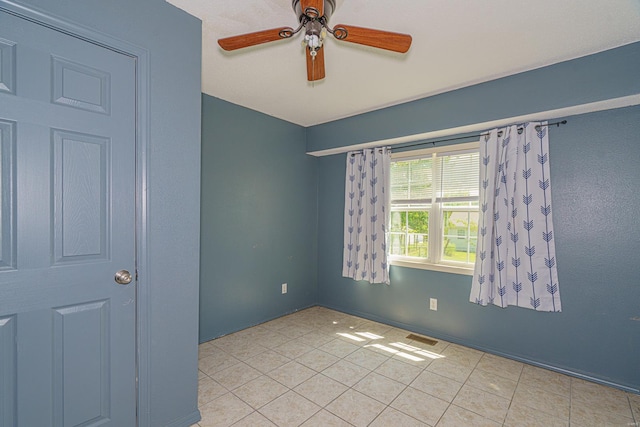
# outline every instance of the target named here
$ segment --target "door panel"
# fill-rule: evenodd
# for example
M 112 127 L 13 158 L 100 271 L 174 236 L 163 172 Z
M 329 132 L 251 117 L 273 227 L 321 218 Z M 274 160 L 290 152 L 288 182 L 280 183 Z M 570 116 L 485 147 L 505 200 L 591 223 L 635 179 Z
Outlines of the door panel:
M 53 151 L 52 159 L 53 167 L 53 192 L 54 196 L 53 219 L 54 226 L 53 235 L 54 256 L 53 265 L 68 263 L 108 259 L 108 225 L 111 221 L 106 206 L 109 200 L 109 138 L 54 129 L 52 133 Z
M 123 268 L 135 274 L 135 62 L 132 58 L 0 11 L 0 186 L 2 193 L 0 208 L 0 407 L 0 427 L 26 426 L 99 426 L 128 427 L 136 424 L 135 355 L 135 281 L 128 285 L 115 284 L 114 274 Z
M 15 425 L 16 416 L 15 411 L 16 382 L 16 354 L 17 350 L 16 343 L 16 323 L 15 316 L 10 316 L 6 317 L 0 317 L 0 397 L 0 426 L 11 426 Z
M 15 122 L 0 120 L 0 188 L 1 192 L 0 203 L 0 271 L 15 268 L 16 245 L 14 219 L 15 201 L 15 193 L 14 189 L 15 177 Z
M 0 39 L 0 91 L 8 93 L 14 93 L 15 83 L 15 44 L 7 40 Z
M 54 425 L 67 426 L 81 425 L 89 420 L 93 422 L 103 421 L 109 419 L 110 409 L 109 359 L 110 347 L 109 338 L 110 334 L 108 317 L 110 312 L 109 301 L 88 302 L 55 309 L 53 321 L 53 334 L 54 350 L 53 354 L 54 388 L 53 395 Z M 84 401 L 83 405 L 77 404 Z M 77 345 L 81 341 L 83 345 Z

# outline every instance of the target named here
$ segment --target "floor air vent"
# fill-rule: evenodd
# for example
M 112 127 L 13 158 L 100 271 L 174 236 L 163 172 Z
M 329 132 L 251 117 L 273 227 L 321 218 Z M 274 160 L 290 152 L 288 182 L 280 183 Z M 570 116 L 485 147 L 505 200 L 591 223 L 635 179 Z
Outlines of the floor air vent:
M 437 344 L 438 341 L 436 340 L 421 336 L 414 334 L 410 334 L 406 337 L 409 339 L 416 341 L 433 346 L 433 345 Z

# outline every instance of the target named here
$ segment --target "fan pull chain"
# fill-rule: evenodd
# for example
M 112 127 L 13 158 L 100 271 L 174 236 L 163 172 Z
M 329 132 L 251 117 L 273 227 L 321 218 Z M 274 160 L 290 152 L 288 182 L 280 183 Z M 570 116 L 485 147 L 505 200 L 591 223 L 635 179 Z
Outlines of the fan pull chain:
M 312 87 L 316 86 L 315 85 L 315 73 L 316 69 L 315 62 L 317 54 L 317 51 L 312 49 L 310 53 L 312 62 Z

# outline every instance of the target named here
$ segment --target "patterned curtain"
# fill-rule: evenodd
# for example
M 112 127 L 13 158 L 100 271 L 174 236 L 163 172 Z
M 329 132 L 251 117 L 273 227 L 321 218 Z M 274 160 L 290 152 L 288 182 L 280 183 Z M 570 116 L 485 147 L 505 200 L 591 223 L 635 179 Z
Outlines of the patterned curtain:
M 389 201 L 389 177 L 391 153 L 388 148 L 377 148 L 347 153 L 345 190 L 344 238 L 343 261 L 343 270 L 342 275 L 356 280 L 366 280 L 372 283 L 384 283 L 389 284 L 389 268 L 387 260 L 387 234 L 389 219 L 388 211 Z
M 540 311 L 560 312 L 561 308 L 558 282 L 552 217 L 548 141 L 546 122 L 494 129 L 480 139 L 480 212 L 476 258 L 470 301 L 482 305 L 493 304 L 503 307 L 513 305 Z

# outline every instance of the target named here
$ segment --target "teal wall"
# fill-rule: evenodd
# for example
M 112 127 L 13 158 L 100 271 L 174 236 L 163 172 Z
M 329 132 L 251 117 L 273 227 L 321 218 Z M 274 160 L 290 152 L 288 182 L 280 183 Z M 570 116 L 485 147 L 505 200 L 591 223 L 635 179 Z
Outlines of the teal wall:
M 205 341 L 282 315 L 317 303 L 316 285 L 317 275 L 317 159 L 305 154 L 305 128 L 206 95 L 202 95 L 202 180 L 201 233 L 200 340 Z M 281 283 L 288 283 L 288 294 L 281 294 Z
M 344 154 L 319 158 L 319 213 L 318 274 L 319 304 L 329 307 L 506 356 L 547 366 L 636 390 L 640 389 L 640 314 L 638 276 L 640 261 L 640 231 L 637 214 L 640 210 L 640 198 L 636 190 L 640 177 L 637 161 L 640 157 L 640 106 L 570 117 L 568 125 L 550 129 L 550 153 L 555 231 L 560 289 L 564 311 L 560 313 L 541 313 L 519 308 L 482 307 L 468 302 L 472 278 L 468 276 L 398 267 L 391 267 L 391 286 L 355 282 L 341 277 L 342 229 L 345 162 Z M 438 311 L 429 311 L 429 298 L 438 298 Z
M 146 95 L 149 110 L 139 112 L 148 122 L 148 128 L 142 130 L 141 138 L 148 138 L 147 167 L 144 171 L 147 211 L 140 213 L 147 233 L 143 242 L 147 257 L 139 261 L 145 266 L 139 290 L 144 296 L 141 307 L 142 331 L 146 338 L 141 344 L 142 357 L 140 361 L 140 426 L 189 426 L 200 418 L 197 408 L 197 355 L 200 175 L 200 121 L 201 25 L 199 20 L 160 0 L 29 0 L 15 2 L 41 11 L 43 15 L 57 17 L 64 21 L 97 31 L 146 51 L 148 58 L 145 81 L 149 85 L 142 88 Z

